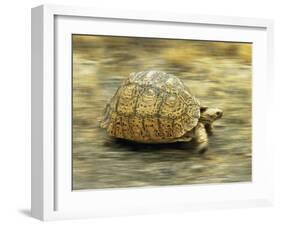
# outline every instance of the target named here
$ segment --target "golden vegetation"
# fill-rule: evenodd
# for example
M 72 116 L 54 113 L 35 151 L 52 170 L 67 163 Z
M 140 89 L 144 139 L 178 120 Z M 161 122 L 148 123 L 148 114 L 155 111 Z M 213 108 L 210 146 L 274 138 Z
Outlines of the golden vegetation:
M 251 44 L 245 43 L 216 42 L 204 42 L 200 41 L 196 42 L 193 41 L 193 43 L 180 43 L 175 45 L 175 46 L 164 49 L 162 55 L 164 59 L 173 64 L 180 66 L 187 65 L 191 65 L 195 61 L 201 58 L 208 57 L 212 57 L 227 59 L 236 59 L 242 63 L 250 65 L 252 58 L 252 48 Z
M 147 38 L 112 37 L 110 36 L 81 36 L 75 35 L 73 38 L 73 45 L 76 51 L 82 53 L 82 55 L 89 54 L 92 60 L 94 59 L 99 60 L 107 55 L 107 57 L 123 57 L 129 54 L 128 58 L 136 57 L 139 58 L 139 53 L 143 56 L 152 56 L 165 61 L 168 64 L 185 67 L 190 67 L 193 62 L 206 57 L 236 60 L 243 64 L 251 65 L 252 57 L 252 44 L 248 43 L 209 41 L 183 40 L 175 40 Z

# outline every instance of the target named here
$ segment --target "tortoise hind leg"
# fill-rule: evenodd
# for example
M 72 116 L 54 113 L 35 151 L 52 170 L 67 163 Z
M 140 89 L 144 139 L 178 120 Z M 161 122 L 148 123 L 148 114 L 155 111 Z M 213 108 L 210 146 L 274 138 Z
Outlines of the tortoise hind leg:
M 98 120 L 97 120 L 99 124 L 100 128 L 104 128 L 105 129 L 107 128 L 109 124 L 110 112 L 110 106 L 111 105 L 107 104 L 105 109 L 104 112 L 104 116 L 102 116 L 98 117 Z
M 197 147 L 197 151 L 201 154 L 202 154 L 208 150 L 208 137 L 207 132 L 204 125 L 202 123 L 198 123 L 198 124 L 195 128 L 195 140 L 198 145 Z

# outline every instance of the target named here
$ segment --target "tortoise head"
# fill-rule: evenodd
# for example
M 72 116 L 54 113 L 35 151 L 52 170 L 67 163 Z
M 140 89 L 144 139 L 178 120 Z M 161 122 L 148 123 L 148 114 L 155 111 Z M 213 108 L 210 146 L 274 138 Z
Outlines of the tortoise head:
M 199 121 L 203 123 L 205 125 L 210 125 L 215 121 L 219 119 L 223 116 L 223 111 L 221 109 L 215 108 L 210 108 L 203 106 L 201 106 L 200 109 L 200 117 Z

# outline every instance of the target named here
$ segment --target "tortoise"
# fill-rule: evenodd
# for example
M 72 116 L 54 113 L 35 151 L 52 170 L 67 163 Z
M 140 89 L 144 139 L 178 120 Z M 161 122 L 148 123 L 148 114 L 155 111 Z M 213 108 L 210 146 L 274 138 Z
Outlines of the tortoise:
M 211 133 L 213 122 L 222 117 L 223 113 L 221 109 L 201 106 L 197 98 L 193 96 L 188 88 L 176 76 L 160 71 L 140 71 L 142 72 L 131 73 L 118 89 L 105 108 L 104 117 L 100 123 L 101 128 L 105 128 L 109 136 L 141 143 L 162 143 L 187 142 L 193 140 L 197 142 L 196 149 L 201 152 L 205 152 L 208 148 L 208 133 Z

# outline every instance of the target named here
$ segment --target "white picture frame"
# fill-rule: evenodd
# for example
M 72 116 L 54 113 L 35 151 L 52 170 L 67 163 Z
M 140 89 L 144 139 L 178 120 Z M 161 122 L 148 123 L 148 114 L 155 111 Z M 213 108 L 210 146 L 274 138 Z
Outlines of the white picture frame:
M 79 7 L 48 5 L 44 5 L 32 9 L 32 187 L 31 213 L 33 217 L 43 220 L 49 220 L 137 214 L 193 210 L 200 209 L 246 207 L 272 205 L 273 201 L 273 152 L 265 138 L 270 135 L 271 127 L 267 121 L 267 112 L 270 108 L 271 90 L 273 82 L 273 21 L 265 19 L 213 16 L 190 15 L 163 13 L 104 10 Z M 71 159 L 69 142 L 70 127 L 69 116 L 69 82 L 71 71 L 69 63 L 70 55 L 69 36 L 75 29 L 80 33 L 88 33 L 92 31 L 99 34 L 138 35 L 145 36 L 141 27 L 151 32 L 159 25 L 173 30 L 177 37 L 185 38 L 187 34 L 180 32 L 187 27 L 194 29 L 201 29 L 200 35 L 196 36 L 196 32 L 187 33 L 194 39 L 231 40 L 249 41 L 255 43 L 253 59 L 253 177 L 252 183 L 238 183 L 205 185 L 152 187 L 119 189 L 93 190 L 77 192 L 71 191 Z M 152 37 L 170 37 L 170 33 L 163 29 L 156 33 Z M 138 22 L 139 30 L 133 28 Z M 67 116 L 64 122 L 61 115 Z

